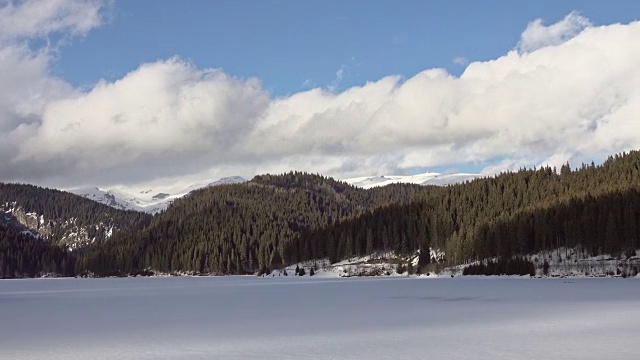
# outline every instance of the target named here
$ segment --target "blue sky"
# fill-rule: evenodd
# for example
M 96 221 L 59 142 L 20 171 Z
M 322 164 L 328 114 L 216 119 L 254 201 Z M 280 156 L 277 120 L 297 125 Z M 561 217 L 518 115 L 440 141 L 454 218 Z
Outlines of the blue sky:
M 177 188 L 236 174 L 248 178 L 258 174 L 300 170 L 341 178 L 437 171 L 477 172 L 488 175 L 524 167 L 600 162 L 611 154 L 640 148 L 640 1 L 562 1 L 279 1 L 55 0 L 0 0 L 0 129 L 0 181 L 16 181 L 63 188 L 93 186 L 134 190 Z
M 640 1 L 616 1 L 607 5 L 601 1 L 423 1 L 358 0 L 346 1 L 297 1 L 275 0 L 250 1 L 168 0 L 137 0 L 133 1 L 116 1 L 105 26 L 63 48 L 53 72 L 75 85 L 88 87 L 100 79 L 115 80 L 145 63 L 176 56 L 189 60 L 199 68 L 220 68 L 230 75 L 243 78 L 258 77 L 272 94 L 279 96 L 318 86 L 340 90 L 395 74 L 410 77 L 423 70 L 438 67 L 446 68 L 451 74 L 460 74 L 465 67 L 452 61 L 458 57 L 474 61 L 491 60 L 514 48 L 522 32 L 530 21 L 540 18 L 549 24 L 557 22 L 572 11 L 577 11 L 596 25 L 633 21 L 640 13 Z M 342 78 L 336 75 L 342 68 Z

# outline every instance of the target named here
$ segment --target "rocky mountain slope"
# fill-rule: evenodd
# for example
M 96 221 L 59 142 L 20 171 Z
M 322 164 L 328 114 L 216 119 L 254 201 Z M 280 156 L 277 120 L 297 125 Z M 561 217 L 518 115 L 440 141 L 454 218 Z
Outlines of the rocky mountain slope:
M 71 250 L 78 250 L 95 243 L 101 243 L 108 240 L 116 233 L 130 227 L 150 221 L 150 215 L 138 212 L 118 210 L 73 194 L 53 189 L 46 189 L 30 185 L 10 184 L 0 184 L 0 225 L 6 228 L 10 228 L 23 234 Z

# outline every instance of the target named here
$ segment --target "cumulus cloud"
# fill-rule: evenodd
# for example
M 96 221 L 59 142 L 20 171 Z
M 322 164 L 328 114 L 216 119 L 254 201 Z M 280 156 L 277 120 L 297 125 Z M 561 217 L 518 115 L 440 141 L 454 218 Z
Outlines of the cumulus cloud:
M 540 20 L 529 24 L 517 49 L 490 61 L 470 63 L 458 78 L 441 69 L 428 69 L 409 78 L 390 76 L 337 92 L 319 87 L 274 99 L 257 79 L 238 79 L 215 69 L 200 69 L 177 57 L 142 65 L 116 81 L 103 81 L 83 92 L 47 74 L 52 60 L 45 50 L 33 50 L 16 40 L 0 48 L 0 72 L 13 75 L 13 79 L 0 78 L 0 173 L 3 181 L 25 181 L 59 186 L 160 184 L 238 174 L 243 176 L 296 169 L 344 177 L 468 163 L 486 165 L 485 173 L 534 165 L 599 160 L 614 152 L 640 147 L 640 87 L 640 42 L 640 23 L 577 27 L 569 24 L 585 24 L 589 21 L 571 13 L 559 23 L 545 27 Z M 43 30 L 20 33 L 33 34 L 60 29 L 59 25 L 40 26 Z M 85 25 L 65 25 L 71 34 Z M 89 1 L 98 10 L 103 4 Z
M 526 29 L 521 35 L 521 39 L 518 45 L 519 50 L 524 53 L 534 51 L 543 47 L 557 45 L 563 43 L 579 34 L 586 28 L 592 25 L 590 21 L 576 12 L 572 12 L 560 21 L 549 26 L 545 26 L 542 19 L 537 19 L 529 23 Z
M 144 65 L 114 83 L 100 82 L 89 92 L 50 103 L 42 115 L 42 123 L 33 136 L 22 146 L 18 160 L 37 158 L 44 161 L 76 154 L 76 162 L 92 161 L 98 158 L 109 167 L 136 161 L 149 156 L 165 158 L 180 154 L 207 151 L 213 157 L 222 157 L 223 152 L 231 150 L 242 139 L 245 129 L 251 128 L 268 103 L 268 99 L 256 79 L 242 81 L 234 79 L 219 71 L 211 70 L 199 70 L 181 60 L 175 58 Z

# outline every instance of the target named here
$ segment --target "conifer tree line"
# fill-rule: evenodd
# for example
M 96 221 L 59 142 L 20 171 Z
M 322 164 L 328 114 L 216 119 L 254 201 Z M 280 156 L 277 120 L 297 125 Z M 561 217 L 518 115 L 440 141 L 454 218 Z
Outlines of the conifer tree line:
M 0 224 L 0 278 L 33 277 L 51 274 L 66 276 L 74 276 L 76 273 L 76 259 L 74 255 L 61 247 L 52 244 L 48 242 L 35 239 L 30 235 L 27 235 Z
M 377 251 L 394 251 L 403 255 L 420 249 L 422 265 L 434 260 L 428 256 L 430 248 L 445 250 L 447 264 L 452 265 L 495 257 L 508 258 L 512 256 L 563 247 L 583 247 L 593 255 L 605 253 L 614 254 L 640 248 L 640 151 L 612 156 L 600 166 L 583 164 L 579 169 L 573 171 L 567 163 L 558 171 L 548 167 L 501 174 L 493 178 L 479 179 L 462 184 L 445 187 L 429 187 L 406 204 L 393 204 L 369 211 L 362 215 L 319 230 L 301 233 L 291 244 L 289 263 L 328 257 L 333 262 L 353 256 L 361 256 Z
M 46 262 L 36 261 L 33 269 L 20 271 L 39 252 L 65 274 L 93 273 L 100 276 L 145 273 L 149 270 L 168 272 L 188 272 L 218 274 L 241 274 L 263 272 L 301 261 L 328 258 L 333 262 L 350 257 L 385 251 L 407 254 L 420 250 L 420 265 L 431 263 L 429 248 L 445 251 L 445 263 L 451 265 L 498 257 L 493 268 L 527 270 L 529 265 L 506 261 L 514 256 L 561 247 L 581 247 L 592 254 L 614 254 L 640 248 L 640 152 L 633 151 L 611 157 L 601 165 L 585 164 L 574 170 L 567 164 L 557 171 L 548 167 L 501 174 L 497 176 L 444 187 L 398 184 L 365 190 L 322 176 L 298 172 L 276 175 L 261 175 L 244 184 L 223 185 L 201 189 L 175 201 L 166 211 L 154 216 L 117 210 L 74 195 L 27 186 L 0 185 L 0 201 L 15 201 L 26 209 L 50 217 L 74 216 L 91 224 L 101 214 L 108 213 L 114 221 L 122 221 L 122 229 L 109 240 L 70 254 L 45 242 L 39 247 L 24 241 L 14 241 L 17 236 L 24 240 L 24 236 L 5 227 L 0 242 L 13 244 L 11 255 L 3 260 L 5 274 L 36 274 L 43 271 Z M 68 256 L 52 255 L 58 250 Z
M 496 260 L 490 259 L 471 264 L 463 269 L 463 275 L 526 275 L 535 276 L 535 268 L 533 262 L 521 257 L 517 256 L 513 258 L 499 258 Z

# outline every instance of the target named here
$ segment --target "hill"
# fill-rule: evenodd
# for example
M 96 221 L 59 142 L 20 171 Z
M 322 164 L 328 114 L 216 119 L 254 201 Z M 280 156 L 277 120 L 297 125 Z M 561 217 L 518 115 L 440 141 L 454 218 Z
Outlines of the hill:
M 417 185 L 398 184 L 369 190 L 360 189 L 326 177 L 297 172 L 281 175 L 261 175 L 244 184 L 223 185 L 201 189 L 175 201 L 166 211 L 155 216 L 148 227 L 137 233 L 122 234 L 104 246 L 94 248 L 90 256 L 82 260 L 81 269 L 98 274 L 118 274 L 135 273 L 148 269 L 165 272 L 184 271 L 203 273 L 230 274 L 254 273 L 281 266 L 284 258 L 291 257 L 286 252 L 289 242 L 299 233 L 331 225 L 386 204 L 404 202 L 425 189 Z
M 133 211 L 122 211 L 70 193 L 52 189 L 47 189 L 31 185 L 13 184 L 0 184 L 0 210 L 3 214 L 0 218 L 0 223 L 54 244 L 73 250 L 79 249 L 93 243 L 102 243 L 120 231 L 134 225 L 150 221 L 151 216 Z
M 48 273 L 64 275 L 75 275 L 76 257 L 85 252 L 89 245 L 99 246 L 121 232 L 143 227 L 151 220 L 151 216 L 143 213 L 118 210 L 67 192 L 30 185 L 0 183 L 0 248 L 2 249 L 0 261 L 0 277 L 34 276 Z

